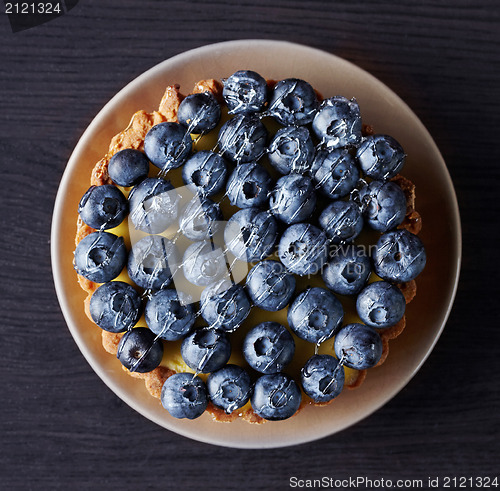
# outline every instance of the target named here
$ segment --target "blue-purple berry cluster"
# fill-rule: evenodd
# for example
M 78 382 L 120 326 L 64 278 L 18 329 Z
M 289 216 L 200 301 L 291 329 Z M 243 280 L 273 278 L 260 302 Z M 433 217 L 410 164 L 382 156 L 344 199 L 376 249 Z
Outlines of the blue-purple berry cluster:
M 287 78 L 271 86 L 256 72 L 241 69 L 225 80 L 222 95 L 230 117 L 223 123 L 221 116 L 225 110 L 211 92 L 187 96 L 178 108 L 178 121 L 155 124 L 145 136 L 144 150 L 123 149 L 109 160 L 109 176 L 115 185 L 92 186 L 82 198 L 78 209 L 82 221 L 96 230 L 81 241 L 75 250 L 74 263 L 77 273 L 89 280 L 100 284 L 88 304 L 93 321 L 104 330 L 123 334 L 116 356 L 129 371 L 148 372 L 159 366 L 164 354 L 164 342 L 181 341 L 181 356 L 194 373 L 178 373 L 166 379 L 160 401 L 173 417 L 194 419 L 202 414 L 210 403 L 230 414 L 250 402 L 255 413 L 265 419 L 279 420 L 291 417 L 302 403 L 302 391 L 315 402 L 326 403 L 339 395 L 344 385 L 344 366 L 361 370 L 375 366 L 381 360 L 383 344 L 378 331 L 396 325 L 404 316 L 406 301 L 397 284 L 413 280 L 423 269 L 427 258 L 420 238 L 401 227 L 406 215 L 406 196 L 392 179 L 401 170 L 407 158 L 400 144 L 388 134 L 363 135 L 360 109 L 355 99 L 336 96 L 320 101 L 313 87 L 303 79 Z M 241 349 L 249 368 L 229 364 L 232 333 L 250 321 L 253 306 L 270 312 L 287 308 L 288 328 L 276 322 L 263 322 L 248 329 Z M 302 368 L 299 382 L 284 372 L 294 356 L 295 344 L 292 334 L 316 346 L 335 336 L 333 353 L 312 356 Z M 184 183 L 194 196 L 187 203 L 164 175 L 181 166 Z M 128 252 L 123 238 L 110 232 L 126 218 L 139 237 Z M 189 294 L 174 289 L 175 275 L 180 273 L 189 285 L 203 288 L 198 310 Z M 354 295 L 360 322 L 343 325 L 344 311 L 341 298 Z M 251 265 L 244 286 L 233 279 L 229 255 Z M 216 149 L 196 151 L 192 139 L 218 130 Z M 372 253 L 356 242 L 366 226 L 380 235 Z M 297 277 L 321 275 L 325 286 L 297 290 Z M 224 224 L 220 203 L 225 199 L 238 210 Z M 182 255 L 175 244 L 181 235 L 190 242 Z M 133 286 L 116 279 L 126 269 Z M 223 231 L 224 247 L 216 244 L 213 237 Z M 147 327 L 134 327 L 143 312 Z M 384 281 L 369 282 L 373 271 Z M 269 128 L 277 123 L 280 127 L 273 135 Z M 206 383 L 197 375 L 210 373 Z

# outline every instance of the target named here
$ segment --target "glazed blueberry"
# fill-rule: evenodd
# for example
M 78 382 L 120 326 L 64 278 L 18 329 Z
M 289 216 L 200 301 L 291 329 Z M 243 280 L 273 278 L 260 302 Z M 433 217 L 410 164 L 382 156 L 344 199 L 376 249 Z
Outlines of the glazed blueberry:
M 390 179 L 400 172 L 404 165 L 406 156 L 402 147 L 392 136 L 378 134 L 366 137 L 358 148 L 356 155 L 357 159 L 362 170 L 366 175 L 374 179 L 381 180 L 385 180 Z
M 243 355 L 250 366 L 257 371 L 264 374 L 269 374 L 281 372 L 292 360 L 295 352 L 295 344 L 292 336 L 286 328 L 277 322 L 264 322 L 257 325 L 248 332 L 243 342 Z
M 115 333 L 123 332 L 133 327 L 139 319 L 141 312 L 141 299 L 139 295 L 133 287 L 125 282 L 117 281 L 112 281 L 103 284 L 94 292 L 90 300 L 89 307 L 89 311 L 92 318 L 95 323 L 104 330 Z
M 172 122 L 164 122 L 153 126 L 145 136 L 144 145 L 144 151 L 151 162 L 160 169 L 165 172 L 171 169 L 181 166 L 189 156 L 192 150 L 192 139 L 183 126 L 178 123 Z
M 231 204 L 240 208 L 257 207 L 261 207 L 266 205 L 268 201 L 270 191 L 273 185 L 271 177 L 265 168 L 254 162 L 237 165 L 227 181 L 227 194 Z
M 327 206 L 322 212 L 319 217 L 319 223 L 332 243 L 335 244 L 351 242 L 359 235 L 363 228 L 363 220 L 359 206 L 351 201 L 334 201 Z
M 292 274 L 288 273 L 285 268 L 279 261 L 270 260 L 266 260 L 258 263 L 251 269 L 247 276 L 246 283 L 247 292 L 254 305 L 264 310 L 271 311 L 277 311 L 282 309 L 290 302 L 295 290 L 295 279 Z
M 270 144 L 268 150 L 268 157 L 271 164 L 276 170 L 282 174 L 287 174 L 294 172 L 302 174 L 309 170 L 314 157 L 315 151 L 314 144 L 307 128 L 302 126 L 288 126 L 277 131 Z
M 191 283 L 198 286 L 205 286 L 218 280 L 227 274 L 227 267 L 225 257 L 221 248 L 212 244 L 210 241 L 199 241 L 193 243 L 188 246 L 184 253 L 182 266 L 185 278 Z
M 317 273 L 321 271 L 324 264 L 326 263 L 328 254 L 328 246 L 326 234 L 319 228 L 309 224 L 303 223 L 292 225 L 286 229 L 282 236 L 278 245 L 278 254 L 280 259 L 287 269 L 289 271 L 298 275 L 303 276 Z
M 179 222 L 179 227 L 184 236 L 193 241 L 198 241 L 207 239 L 216 234 L 220 227 L 220 223 L 223 218 L 219 205 L 208 198 L 194 196 L 186 205 L 180 213 Z
M 322 277 L 326 286 L 335 293 L 343 295 L 353 295 L 358 293 L 365 285 L 371 273 L 371 262 L 363 247 L 353 245 L 339 247 L 331 252 L 329 261 L 322 270 Z
M 296 382 L 289 376 L 282 373 L 263 375 L 256 381 L 251 399 L 251 404 L 253 409 L 256 414 L 267 420 L 275 421 L 287 419 L 291 417 L 296 413 L 300 406 L 302 398 L 300 389 Z
M 350 100 L 342 96 L 337 96 L 323 100 L 316 114 L 312 124 L 312 129 L 316 135 L 326 147 L 332 149 L 356 145 L 360 142 L 362 127 L 360 111 L 359 107 L 355 99 Z
M 251 305 L 242 285 L 234 284 L 225 278 L 212 284 L 203 290 L 200 301 L 200 307 L 201 315 L 211 327 L 228 332 L 233 332 L 238 328 L 251 311 Z
M 115 185 L 104 185 L 100 186 L 91 186 L 80 200 L 78 211 L 82 220 L 89 226 L 95 229 L 100 229 L 104 230 L 116 227 L 123 221 L 128 212 L 128 204 L 127 200 L 121 191 Z
M 158 290 L 166 287 L 171 283 L 173 274 L 176 270 L 179 261 L 177 251 L 175 245 L 165 237 L 154 235 L 144 237 L 132 246 L 128 261 L 128 274 L 132 281 L 140 287 L 146 290 Z
M 242 163 L 256 161 L 265 153 L 268 135 L 265 127 L 258 117 L 252 115 L 238 114 L 223 125 L 219 133 L 218 141 L 218 145 L 222 154 L 229 159 L 235 162 Z
M 278 82 L 275 86 L 272 93 L 269 105 L 269 114 L 275 118 L 278 122 L 284 126 L 295 125 L 304 125 L 310 123 L 314 118 L 319 103 L 315 92 L 311 85 L 303 80 L 290 78 Z
M 191 419 L 198 418 L 206 409 L 208 402 L 207 388 L 201 378 L 190 373 L 175 373 L 166 379 L 161 391 L 161 402 L 164 408 L 174 417 L 180 419 L 186 418 Z
M 314 210 L 316 203 L 316 197 L 313 184 L 309 177 L 294 173 L 280 177 L 270 195 L 269 202 L 269 209 L 278 219 L 287 224 L 297 223 L 308 220 Z
M 377 281 L 366 286 L 357 297 L 356 304 L 356 308 L 359 316 L 364 323 L 375 328 L 386 328 L 395 325 L 400 321 L 404 314 L 406 305 L 406 301 L 404 296 L 400 289 L 393 285 L 384 281 Z
M 233 74 L 224 81 L 223 96 L 228 108 L 230 114 L 247 113 L 251 113 L 260 112 L 264 107 L 267 100 L 267 82 L 262 76 L 255 72 L 250 70 L 240 70 Z
M 393 182 L 372 181 L 371 183 L 360 190 L 359 195 L 362 205 L 364 209 L 363 216 L 370 227 L 382 233 L 395 228 L 402 223 L 406 214 L 406 200 L 404 192 L 398 185 Z
M 163 345 L 160 339 L 155 339 L 155 335 L 148 329 L 143 327 L 137 327 L 126 332 L 119 341 L 117 352 L 117 358 L 129 371 L 143 373 L 150 372 L 159 366 L 162 360 L 163 354 Z
M 162 289 L 152 294 L 147 303 L 145 309 L 145 319 L 147 324 L 151 331 L 161 338 L 169 341 L 173 341 L 181 339 L 189 333 L 195 321 L 195 312 L 188 296 L 183 294 L 174 289 Z
M 127 251 L 123 237 L 119 237 L 108 232 L 93 232 L 80 241 L 76 247 L 74 255 L 74 267 L 77 273 L 89 280 L 98 283 L 105 283 L 115 278 L 120 274 L 126 263 L 127 259 Z
M 183 181 L 193 193 L 197 193 L 204 196 L 210 196 L 222 190 L 225 185 L 227 177 L 227 165 L 223 157 L 213 152 L 203 150 L 195 153 L 187 160 L 182 169 L 182 173 Z
M 108 174 L 115 184 L 120 186 L 129 187 L 138 184 L 140 181 L 148 176 L 149 168 L 149 162 L 145 154 L 139 150 L 128 148 L 120 151 L 113 155 L 110 160 L 108 166 Z
M 272 253 L 278 236 L 278 225 L 276 220 L 269 212 L 261 210 L 257 208 L 246 208 L 234 214 L 227 223 L 224 232 L 224 238 L 228 249 L 233 253 L 235 257 L 243 261 L 250 262 L 260 261 Z
M 313 355 L 306 363 L 301 371 L 301 383 L 305 393 L 315 402 L 329 402 L 340 394 L 344 386 L 345 374 L 343 368 L 335 357 L 328 355 Z
M 176 219 L 178 214 L 179 196 L 170 182 L 160 178 L 146 178 L 139 184 L 133 188 L 129 195 L 130 220 L 136 229 L 151 234 L 157 234 L 166 230 Z
M 198 372 L 205 373 L 209 373 L 217 370 L 226 364 L 229 359 L 231 352 L 231 347 L 229 339 L 226 333 L 209 327 L 205 327 L 195 331 L 183 340 L 181 347 L 181 354 L 184 361 L 190 368 Z
M 233 411 L 242 407 L 249 401 L 252 390 L 252 384 L 249 374 L 242 368 L 235 365 L 229 364 L 210 374 L 207 380 L 207 386 L 210 399 L 215 406 L 224 410 L 227 414 L 231 414 Z
M 337 332 L 341 325 L 343 319 L 344 313 L 342 305 L 338 299 L 329 291 L 323 288 L 315 287 L 307 289 L 299 294 L 289 307 L 287 316 L 289 325 L 293 332 L 300 338 L 312 343 L 318 344 L 330 338 Z
M 179 123 L 185 127 L 189 133 L 196 134 L 207 133 L 216 127 L 219 122 L 221 115 L 221 109 L 219 104 L 212 93 L 207 91 L 203 93 L 197 93 L 189 95 L 183 99 L 178 108 L 177 117 Z
M 350 193 L 355 187 L 359 179 L 359 171 L 353 158 L 346 149 L 336 149 L 331 151 L 322 150 L 317 153 L 311 167 L 311 175 L 318 189 L 327 197 L 335 200 L 343 197 Z
M 342 363 L 346 366 L 358 370 L 367 369 L 377 365 L 381 357 L 383 348 L 383 344 L 380 336 L 372 327 L 357 323 L 353 323 L 345 326 L 338 332 L 335 338 L 334 345 L 335 354 Z
M 377 275 L 386 280 L 400 283 L 410 281 L 417 277 L 425 267 L 426 261 L 426 253 L 423 244 L 419 238 L 405 229 L 400 229 L 382 235 L 377 242 L 373 256 L 374 269 Z

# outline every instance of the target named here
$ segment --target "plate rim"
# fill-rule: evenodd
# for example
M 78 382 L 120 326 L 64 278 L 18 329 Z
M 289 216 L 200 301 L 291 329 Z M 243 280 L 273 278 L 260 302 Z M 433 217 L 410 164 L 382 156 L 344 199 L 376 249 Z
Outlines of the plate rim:
M 188 438 L 209 444 L 233 448 L 254 449 L 280 448 L 315 441 L 344 430 L 364 419 L 378 410 L 397 395 L 410 381 L 420 369 L 433 350 L 445 327 L 455 300 L 459 282 L 462 256 L 462 232 L 459 208 L 455 189 L 447 166 L 433 138 L 418 116 L 414 113 L 404 100 L 385 84 L 364 69 L 345 59 L 324 50 L 292 42 L 267 39 L 243 39 L 209 44 L 180 53 L 159 63 L 147 70 L 127 84 L 112 97 L 95 116 L 80 137 L 66 165 L 57 191 L 51 225 L 51 260 L 53 277 L 56 293 L 62 313 L 71 334 L 84 357 L 94 371 L 114 394 L 143 416 L 162 427 Z M 174 65 L 186 58 L 220 49 L 236 50 L 242 48 L 248 49 L 251 45 L 255 49 L 263 49 L 272 46 L 304 51 L 316 56 L 326 56 L 357 71 L 397 100 L 425 135 L 432 146 L 432 152 L 437 156 L 444 171 L 447 187 L 450 193 L 455 241 L 454 255 L 457 263 L 453 280 L 453 285 L 445 314 L 433 341 L 425 354 L 406 379 L 395 384 L 387 397 L 378 404 L 374 404 L 358 418 L 339 429 L 335 429 L 320 436 L 314 435 L 291 441 L 276 441 L 271 443 L 259 444 L 244 441 L 238 442 L 215 441 L 185 429 L 181 426 L 174 428 L 166 425 L 150 414 L 117 386 L 112 377 L 103 372 L 95 358 L 87 348 L 82 337 L 74 325 L 73 316 L 62 287 L 63 270 L 58 261 L 60 248 L 59 242 L 60 228 L 62 223 L 64 192 L 70 178 L 70 169 L 75 166 L 79 154 L 85 146 L 88 139 L 108 111 L 127 95 L 156 73 L 160 73 L 169 65 Z

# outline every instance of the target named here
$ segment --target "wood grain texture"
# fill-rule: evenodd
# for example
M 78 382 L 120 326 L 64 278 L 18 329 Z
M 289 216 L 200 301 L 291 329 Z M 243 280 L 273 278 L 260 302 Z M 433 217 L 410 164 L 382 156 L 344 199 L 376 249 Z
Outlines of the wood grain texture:
M 498 192 L 500 153 L 496 133 L 500 125 L 500 4 L 495 0 L 388 1 L 273 0 L 229 1 L 82 0 L 69 14 L 36 28 L 13 34 L 4 14 L 0 18 L 0 230 L 0 294 L 2 311 L 2 394 L 0 406 L 0 489 L 200 489 L 288 489 L 289 476 L 304 478 L 366 476 L 371 478 L 414 479 L 435 476 L 492 476 L 499 473 L 500 433 L 498 283 Z M 57 188 L 69 155 L 92 118 L 117 91 L 148 68 L 180 52 L 206 44 L 240 38 L 268 38 L 295 41 L 330 51 L 363 67 L 387 84 L 408 103 L 431 132 L 447 163 L 458 194 L 464 235 L 464 258 L 459 293 L 446 329 L 424 367 L 398 396 L 367 419 L 337 435 L 303 446 L 265 451 L 231 450 L 194 442 L 160 428 L 134 412 L 106 388 L 78 351 L 60 312 L 52 282 L 49 248 L 51 214 Z

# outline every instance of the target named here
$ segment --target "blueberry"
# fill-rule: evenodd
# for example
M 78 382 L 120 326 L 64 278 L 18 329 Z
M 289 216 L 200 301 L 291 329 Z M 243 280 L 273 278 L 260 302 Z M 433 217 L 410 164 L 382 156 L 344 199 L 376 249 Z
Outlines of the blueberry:
M 343 367 L 339 364 L 337 359 L 329 355 L 313 355 L 306 363 L 301 371 L 301 381 L 304 391 L 314 402 L 321 403 L 329 402 L 340 394 L 344 385 L 345 375 Z
M 91 186 L 80 200 L 78 211 L 82 220 L 89 226 L 95 229 L 100 229 L 104 230 L 116 227 L 123 221 L 128 212 L 128 203 L 122 192 L 115 185 L 103 185 L 101 186 Z
M 185 278 L 191 283 L 198 286 L 205 286 L 227 275 L 227 266 L 225 257 L 221 248 L 214 245 L 209 241 L 201 241 L 193 243 L 188 246 L 184 253 L 182 265 Z
M 400 283 L 410 281 L 417 277 L 425 267 L 426 261 L 426 253 L 423 244 L 419 238 L 405 229 L 400 229 L 382 235 L 377 242 L 373 256 L 374 268 L 377 275 L 386 280 Z
M 226 79 L 224 83 L 223 93 L 223 97 L 227 105 L 230 114 L 247 113 L 253 113 L 262 111 L 267 101 L 267 82 L 262 76 L 255 72 L 250 70 L 241 70 L 236 72 Z
M 189 201 L 180 213 L 179 222 L 179 227 L 184 236 L 193 241 L 198 241 L 208 239 L 217 233 L 220 227 L 220 223 L 223 218 L 219 205 L 208 198 L 196 196 Z
M 215 406 L 221 408 L 228 414 L 242 407 L 249 401 L 252 390 L 252 386 L 250 377 L 244 369 L 235 365 L 230 364 L 210 374 L 207 380 L 207 386 L 210 399 Z
M 246 286 L 247 292 L 254 305 L 266 311 L 277 311 L 282 309 L 290 302 L 295 290 L 295 279 L 292 274 L 288 273 L 285 268 L 280 262 L 272 260 L 266 260 L 258 263 L 249 271 L 246 281 Z
M 308 219 L 314 210 L 316 203 L 316 197 L 313 184 L 310 178 L 299 174 L 291 173 L 280 178 L 270 195 L 269 202 L 270 211 L 283 222 L 287 224 L 297 223 Z
M 338 244 L 352 241 L 359 235 L 363 228 L 363 220 L 359 206 L 351 201 L 334 201 L 327 206 L 322 212 L 319 217 L 319 223 L 332 243 Z
M 339 331 L 335 338 L 334 345 L 335 354 L 345 366 L 358 370 L 367 369 L 377 365 L 381 357 L 383 348 L 383 344 L 380 336 L 372 327 L 357 323 L 353 323 L 345 326 Z
M 342 305 L 338 299 L 329 291 L 323 288 L 315 287 L 309 288 L 302 292 L 297 296 L 289 307 L 287 316 L 289 325 L 293 332 L 300 338 L 312 343 L 318 344 L 332 337 L 339 329 L 343 319 L 344 313 Z
M 226 364 L 229 359 L 231 352 L 231 346 L 227 334 L 222 331 L 208 327 L 204 327 L 195 331 L 183 340 L 181 347 L 181 354 L 184 361 L 190 368 L 198 372 L 205 373 L 209 373 L 217 370 Z
M 251 404 L 255 413 L 266 420 L 276 421 L 290 418 L 297 412 L 300 406 L 302 398 L 300 389 L 296 382 L 289 376 L 285 374 L 279 373 L 277 374 L 263 375 L 256 381 L 251 399 Z
M 242 208 L 255 207 L 261 207 L 266 205 L 268 201 L 270 191 L 273 185 L 271 177 L 265 168 L 254 162 L 237 165 L 227 181 L 227 195 L 232 205 Z
M 314 118 L 318 105 L 317 95 L 311 85 L 303 80 L 290 78 L 278 82 L 274 87 L 269 105 L 269 112 L 278 122 L 284 126 L 293 125 L 304 125 L 310 123 Z
M 150 330 L 158 336 L 168 341 L 173 341 L 181 339 L 189 333 L 195 321 L 195 312 L 193 307 L 189 302 L 190 298 L 174 289 L 162 289 L 152 294 L 147 303 L 145 309 L 145 319 Z
M 394 325 L 398 323 L 404 315 L 406 304 L 405 298 L 400 289 L 393 285 L 384 281 L 377 281 L 366 286 L 357 297 L 356 308 L 359 316 L 364 323 L 375 328 L 386 328 Z
M 128 148 L 120 151 L 113 155 L 110 160 L 108 166 L 108 174 L 115 184 L 126 187 L 132 186 L 138 184 L 142 179 L 146 178 L 149 172 L 149 162 L 145 154 L 139 150 Z
M 166 230 L 176 219 L 178 214 L 179 196 L 170 182 L 160 178 L 146 178 L 139 184 L 133 188 L 129 195 L 129 201 L 130 213 L 129 218 L 136 229 L 151 234 L 157 234 Z
M 127 251 L 123 237 L 119 237 L 108 232 L 93 232 L 80 241 L 76 247 L 74 255 L 74 267 L 77 273 L 89 280 L 98 283 L 104 283 L 110 281 L 118 276 L 126 264 L 127 258 Z
M 362 127 L 360 111 L 359 107 L 355 99 L 350 100 L 342 96 L 337 96 L 323 100 L 316 114 L 312 124 L 313 131 L 325 146 L 332 149 L 356 145 L 360 142 Z
M 90 300 L 89 307 L 89 311 L 92 318 L 95 323 L 104 330 L 115 333 L 123 332 L 133 327 L 137 322 L 141 313 L 141 298 L 134 288 L 129 284 L 119 281 L 112 281 L 103 284 L 94 292 Z
M 278 225 L 276 219 L 269 213 L 256 208 L 246 208 L 234 214 L 227 223 L 224 233 L 224 238 L 228 249 L 233 253 L 235 257 L 243 261 L 250 262 L 260 261 L 272 253 L 278 236 Z
M 401 188 L 396 184 L 392 182 L 373 181 L 359 191 L 359 197 L 364 208 L 363 214 L 369 226 L 374 229 L 380 232 L 385 232 L 396 227 L 401 224 L 405 217 L 406 213 L 406 200 L 405 195 Z
M 180 103 L 177 114 L 178 122 L 185 127 L 189 133 L 201 134 L 209 132 L 216 127 L 219 122 L 221 115 L 221 109 L 219 104 L 211 92 L 206 92 L 202 93 L 197 93 L 189 95 Z
M 252 368 L 261 373 L 270 374 L 280 372 L 292 361 L 295 350 L 295 343 L 291 334 L 284 326 L 276 322 L 264 322 L 257 325 L 248 332 L 243 342 L 243 354 L 245 359 Z
M 201 315 L 211 327 L 228 332 L 233 332 L 238 328 L 250 312 L 251 308 L 250 302 L 242 286 L 231 282 L 226 279 L 215 282 L 204 289 L 201 295 L 200 306 Z
M 154 235 L 144 237 L 132 246 L 128 262 L 128 272 L 130 279 L 143 289 L 159 290 L 166 287 L 171 283 L 172 275 L 175 271 L 178 264 L 178 254 L 174 244 L 165 237 Z
M 178 123 L 170 122 L 164 122 L 153 126 L 145 136 L 144 145 L 144 150 L 150 161 L 164 172 L 182 165 L 191 153 L 192 149 L 192 139 L 183 126 Z
M 182 176 L 184 182 L 192 192 L 205 196 L 211 196 L 222 190 L 225 185 L 227 177 L 227 164 L 223 157 L 213 152 L 203 150 L 195 153 L 187 160 L 182 169 Z
M 190 419 L 194 419 L 202 415 L 207 406 L 208 402 L 207 388 L 201 378 L 190 373 L 177 373 L 167 378 L 161 390 L 161 402 L 164 408 L 174 417 L 180 419 L 185 418 Z
M 319 228 L 309 224 L 303 223 L 290 225 L 283 234 L 278 245 L 278 254 L 280 259 L 287 269 L 289 271 L 301 276 L 315 274 L 321 271 L 323 266 L 327 260 L 328 252 L 328 246 L 326 234 Z
M 390 179 L 400 172 L 405 162 L 406 156 L 402 147 L 395 139 L 390 136 L 378 134 L 366 137 L 358 148 L 356 155 L 357 159 L 362 170 L 366 175 L 374 179 L 381 180 L 385 180 Z
M 315 150 L 313 141 L 307 128 L 303 126 L 288 126 L 277 131 L 270 144 L 268 150 L 268 157 L 271 164 L 276 170 L 282 174 L 287 174 L 294 172 L 302 174 L 308 171 L 314 158 Z
M 159 366 L 162 360 L 163 354 L 163 345 L 161 340 L 155 338 L 155 336 L 149 329 L 142 327 L 137 327 L 126 332 L 119 341 L 117 352 L 117 358 L 129 371 L 143 373 L 150 372 Z
M 265 153 L 266 149 L 268 134 L 265 127 L 258 117 L 252 115 L 238 114 L 223 125 L 219 133 L 218 143 L 221 153 L 226 157 L 235 162 L 242 163 L 256 161 Z
M 322 276 L 326 286 L 335 293 L 343 295 L 350 295 L 357 294 L 365 285 L 371 273 L 371 264 L 370 259 L 367 255 L 364 248 L 354 245 L 342 246 L 332 251 L 330 259 L 323 269 Z
M 355 187 L 359 179 L 359 171 L 353 158 L 346 149 L 337 149 L 330 151 L 322 150 L 317 153 L 311 167 L 311 174 L 317 188 L 327 197 L 333 199 L 338 199 L 343 197 L 350 193 Z

